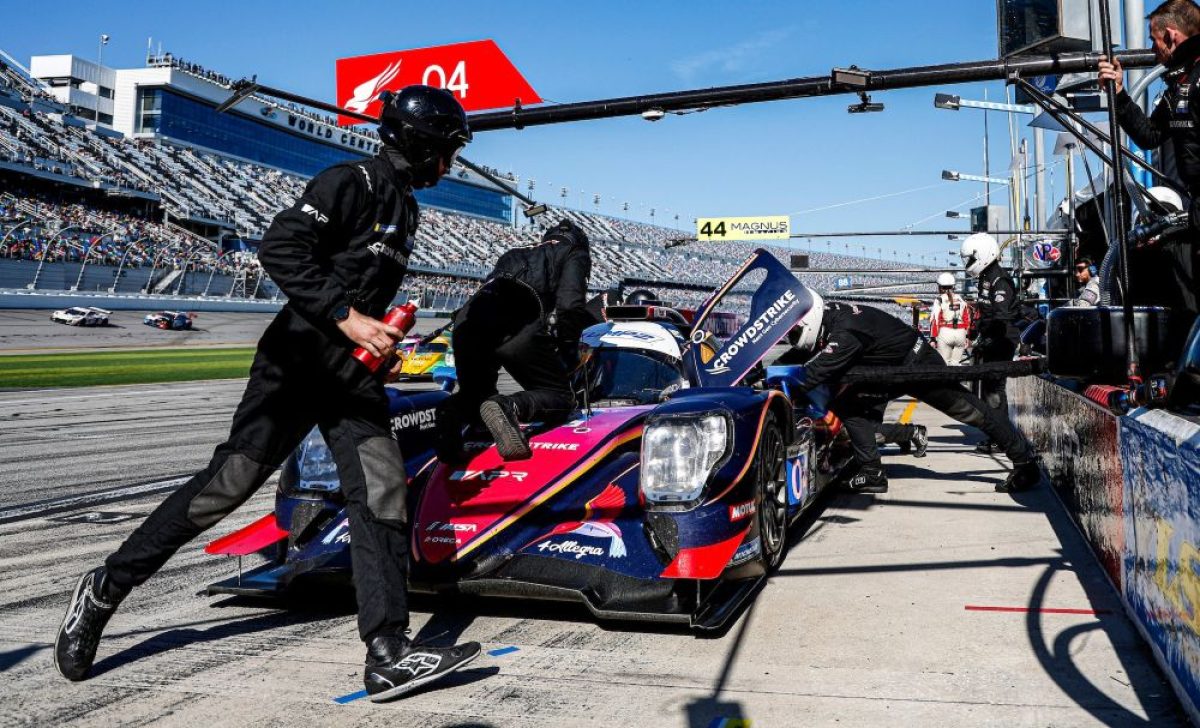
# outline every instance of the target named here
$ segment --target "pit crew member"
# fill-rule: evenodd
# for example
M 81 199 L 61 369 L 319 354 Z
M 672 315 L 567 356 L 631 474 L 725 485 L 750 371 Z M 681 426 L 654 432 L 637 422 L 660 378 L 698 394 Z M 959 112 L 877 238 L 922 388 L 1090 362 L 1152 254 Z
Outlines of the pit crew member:
M 1000 493 L 1029 489 L 1041 480 L 1041 470 L 1030 444 L 1018 433 L 1010 421 L 957 383 L 919 383 L 896 385 L 851 385 L 838 393 L 828 407 L 845 423 L 854 452 L 855 470 L 847 482 L 848 487 L 861 492 L 886 493 L 889 484 L 881 462 L 876 437 L 888 402 L 904 393 L 926 403 L 962 423 L 980 429 L 1001 445 L 1015 466 L 1005 481 L 994 488 Z M 877 309 L 848 303 L 826 303 L 814 292 L 814 306 L 788 335 L 791 348 L 779 359 L 782 364 L 805 364 L 804 390 L 809 391 L 826 383 L 836 389 L 840 377 L 855 365 L 896 366 L 945 365 L 944 360 L 917 331 L 894 317 Z
M 104 626 L 129 591 L 149 579 L 176 551 L 238 507 L 258 489 L 314 425 L 319 426 L 334 455 L 347 501 L 359 632 L 367 647 L 364 684 L 372 701 L 397 697 L 454 671 L 479 654 L 477 642 L 444 648 L 414 646 L 407 636 L 408 527 L 405 506 L 405 473 L 400 451 L 390 433 L 387 400 L 382 382 L 350 354 L 361 346 L 377 357 L 391 352 L 400 331 L 379 320 L 394 298 L 407 270 L 419 215 L 412 189 L 435 186 L 471 137 L 464 111 L 449 91 L 413 85 L 385 98 L 379 131 L 383 142 L 377 157 L 337 164 L 316 175 L 293 206 L 278 213 L 263 239 L 259 254 L 262 265 L 289 299 L 261 338 L 243 398 L 235 414 L 228 440 L 216 448 L 210 464 L 162 502 L 106 561 L 80 578 L 53 648 L 56 667 L 70 681 L 87 678 Z
M 583 230 L 566 218 L 545 232 L 539 244 L 509 250 L 500 257 L 487 280 L 456 315 L 453 336 L 459 389 L 439 411 L 437 451 L 443 462 L 462 459 L 462 427 L 482 422 L 492 434 L 499 453 L 506 460 L 528 459 L 533 453 L 518 424 L 539 421 L 554 424 L 564 422 L 575 409 L 575 399 L 569 380 L 568 362 L 576 356 L 580 334 L 594 319 L 586 306 L 587 283 L 592 263 L 588 238 Z M 524 390 L 509 396 L 496 393 L 499 369 L 504 368 Z

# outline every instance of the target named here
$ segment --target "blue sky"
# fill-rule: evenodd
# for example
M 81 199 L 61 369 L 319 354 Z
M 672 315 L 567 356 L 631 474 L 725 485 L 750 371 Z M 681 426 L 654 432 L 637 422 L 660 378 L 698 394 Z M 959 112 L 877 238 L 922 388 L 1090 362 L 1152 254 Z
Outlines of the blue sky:
M 992 58 L 996 55 L 995 0 L 727 2 L 464 2 L 322 2 L 164 3 L 62 0 L 7 15 L 0 46 L 23 63 L 38 53 L 72 53 L 95 59 L 99 33 L 112 36 L 103 56 L 107 66 L 142 66 L 148 37 L 164 49 L 235 78 L 255 74 L 264 82 L 333 101 L 335 58 L 486 38 L 493 38 L 546 101 L 564 102 L 824 74 L 837 65 L 879 69 Z M 884 92 L 885 113 L 850 115 L 844 110 L 853 97 L 784 101 L 671 117 L 656 123 L 628 118 L 479 134 L 468 152 L 473 160 L 537 180 L 536 196 L 561 203 L 560 188 L 569 188 L 568 204 L 593 210 L 592 195 L 601 194 L 600 211 L 617 215 L 628 200 L 631 218 L 646 220 L 652 206 L 660 223 L 713 215 L 793 214 L 794 230 L 890 230 L 918 223 L 924 229 L 956 229 L 964 223 L 943 218 L 944 210 L 981 203 L 982 184 L 939 181 L 943 168 L 982 174 L 982 112 L 942 112 L 931 105 L 935 91 L 952 91 L 966 98 L 1003 98 L 1002 83 Z M 942 263 L 953 244 L 943 238 L 850 240 L 850 252 L 898 256 L 935 254 Z M 1005 117 L 992 114 L 992 172 L 1004 177 L 1009 158 Z M 867 204 L 846 205 L 842 202 L 899 193 Z M 1061 196 L 1063 166 L 1051 171 Z

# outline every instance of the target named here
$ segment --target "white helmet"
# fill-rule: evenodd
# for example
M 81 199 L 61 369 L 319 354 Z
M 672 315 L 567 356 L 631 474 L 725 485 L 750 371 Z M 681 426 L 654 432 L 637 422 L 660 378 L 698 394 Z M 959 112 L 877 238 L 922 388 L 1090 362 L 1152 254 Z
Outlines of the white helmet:
M 801 319 L 789 332 L 788 338 L 791 345 L 795 348 L 807 354 L 815 353 L 818 345 L 823 320 L 824 304 L 823 298 L 814 290 L 809 289 L 812 303 L 810 308 Z
M 978 276 L 986 268 L 999 258 L 999 247 L 997 241 L 992 235 L 985 233 L 974 233 L 963 242 L 960 253 L 966 271 L 973 276 Z
M 1184 208 L 1183 201 L 1179 193 L 1170 188 L 1162 186 L 1148 188 L 1149 195 L 1172 212 L 1181 212 Z
M 938 288 L 943 288 L 948 287 L 953 288 L 955 285 L 955 278 L 953 274 L 948 272 L 944 272 L 939 275 L 937 281 Z

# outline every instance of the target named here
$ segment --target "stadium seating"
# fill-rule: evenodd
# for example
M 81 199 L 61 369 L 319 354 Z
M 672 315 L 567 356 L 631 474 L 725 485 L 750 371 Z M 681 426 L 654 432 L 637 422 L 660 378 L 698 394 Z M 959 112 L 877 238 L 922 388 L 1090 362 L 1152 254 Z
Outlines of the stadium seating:
M 14 169 L 120 195 L 142 197 L 176 220 L 235 230 L 237 238 L 250 241 L 262 235 L 276 212 L 290 205 L 304 191 L 305 178 L 240 160 L 152 139 L 130 139 L 95 132 L 54 104 L 31 79 L 0 63 L 0 161 Z M 537 242 L 545 228 L 566 216 L 590 233 L 593 261 L 591 285 L 596 291 L 624 282 L 656 285 L 681 303 L 698 304 L 708 290 L 734 272 L 755 247 L 744 243 L 684 243 L 691 235 L 681 230 L 555 206 L 534 222 L 512 226 L 448 210 L 425 207 L 418 233 L 409 294 L 451 309 L 475 288 L 505 249 Z M 239 291 L 276 295 L 271 283 L 244 285 L 263 278 L 252 253 L 220 254 L 216 246 L 137 214 L 97 204 L 84 196 L 52 198 L 32 188 L 30 192 L 12 198 L 0 210 L 0 236 L 9 235 L 0 258 L 88 264 L 126 269 L 176 271 L 208 272 L 243 282 Z M 873 272 L 854 276 L 855 286 L 890 284 L 930 277 L 886 272 L 898 263 L 824 252 L 809 253 L 813 268 L 854 268 Z M 160 61 L 221 84 L 229 80 L 183 59 L 165 57 Z M 836 289 L 838 275 L 806 274 L 803 282 L 824 292 Z M 772 247 L 769 251 L 785 262 L 793 250 Z M 18 221 L 27 217 L 39 221 L 14 230 Z M 156 273 L 145 286 L 160 285 Z M 55 231 L 64 224 L 70 228 L 60 237 Z

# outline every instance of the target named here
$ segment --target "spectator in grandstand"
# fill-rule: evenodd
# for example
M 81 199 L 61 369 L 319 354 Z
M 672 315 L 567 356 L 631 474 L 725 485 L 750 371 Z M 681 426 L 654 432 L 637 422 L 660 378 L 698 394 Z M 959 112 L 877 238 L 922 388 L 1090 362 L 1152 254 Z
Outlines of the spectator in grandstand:
M 1076 260 L 1074 276 L 1079 287 L 1077 297 L 1071 301 L 1069 305 L 1075 307 L 1093 307 L 1099 304 L 1101 294 L 1099 282 L 1093 260 L 1089 257 L 1084 256 Z
M 1031 488 L 1041 480 L 1041 471 L 1032 448 L 1016 429 L 1005 413 L 997 412 L 957 383 L 912 382 L 901 385 L 853 385 L 840 391 L 828 407 L 844 422 L 851 441 L 856 468 L 845 483 L 853 491 L 875 493 L 887 492 L 888 480 L 880 459 L 877 440 L 887 403 L 903 393 L 925 402 L 963 424 L 983 430 L 991 438 L 1002 446 L 1014 466 L 1004 483 L 994 486 L 998 492 L 1012 492 Z M 858 364 L 884 366 L 945 366 L 943 358 L 909 325 L 878 309 L 842 303 L 825 303 L 814 293 L 814 305 L 789 335 L 790 350 L 780 357 L 781 364 L 805 364 L 804 390 L 811 391 L 822 385 L 835 386 L 844 373 Z
M 948 364 L 955 366 L 959 365 L 966 349 L 968 332 L 972 323 L 971 307 L 963 298 L 954 292 L 955 280 L 952 273 L 941 273 L 938 279 L 939 292 L 932 305 L 930 314 L 931 324 L 930 334 L 936 343 L 938 352 Z
M 978 363 L 1011 361 L 1017 349 L 1020 334 L 1017 323 L 1021 316 L 1021 309 L 1014 280 L 999 263 L 1000 251 L 996 239 L 988 233 L 977 233 L 970 236 L 963 242 L 960 253 L 964 267 L 969 275 L 978 277 L 978 314 L 975 339 L 971 344 L 973 360 Z M 1000 416 L 1007 418 L 1006 379 L 986 379 L 980 382 L 981 398 Z M 998 449 L 999 442 L 988 439 L 978 445 L 975 451 L 989 455 Z
M 315 177 L 297 203 L 277 215 L 259 249 L 264 266 L 290 300 L 264 333 L 228 440 L 217 448 L 210 465 L 166 499 L 103 565 L 81 577 L 54 646 L 55 665 L 70 680 L 84 680 L 92 664 L 103 628 L 125 595 L 156 572 L 180 547 L 225 517 L 254 493 L 315 424 L 320 427 L 334 454 L 349 515 L 353 569 L 359 608 L 359 633 L 368 646 L 364 682 L 371 700 L 392 699 L 454 671 L 479 654 L 477 642 L 453 647 L 417 647 L 409 641 L 406 585 L 408 545 L 404 468 L 398 444 L 392 439 L 384 384 L 351 355 L 356 345 L 378 358 L 391 353 L 400 331 L 379 321 L 404 278 L 419 216 L 412 188 L 434 186 L 471 137 L 463 109 L 447 90 L 412 85 L 385 100 L 380 124 L 386 145 L 376 158 L 335 165 Z
M 518 423 L 540 421 L 556 424 L 566 420 L 576 405 L 569 381 L 568 360 L 576 355 L 580 333 L 593 320 L 586 307 L 587 284 L 592 263 L 587 235 L 567 218 L 544 234 L 541 244 L 513 249 L 502 255 L 485 283 L 456 315 L 453 335 L 459 390 L 438 414 L 438 456 L 445 461 L 457 461 L 463 456 L 462 427 L 480 421 L 491 433 L 501 456 L 506 460 L 528 459 L 533 453 Z M 503 367 L 524 390 L 509 396 L 496 393 L 497 375 Z

